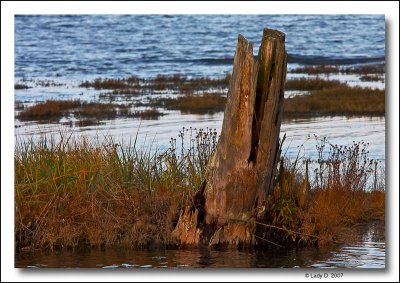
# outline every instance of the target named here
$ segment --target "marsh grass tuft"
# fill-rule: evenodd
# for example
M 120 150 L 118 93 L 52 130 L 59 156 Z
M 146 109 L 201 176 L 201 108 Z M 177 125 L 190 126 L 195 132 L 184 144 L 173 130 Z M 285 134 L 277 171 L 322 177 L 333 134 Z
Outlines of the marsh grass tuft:
M 382 168 L 380 162 L 369 158 L 368 145 L 363 142 L 355 143 L 350 146 L 340 146 L 329 143 L 327 138 L 319 140 L 316 147 L 319 156 L 318 160 L 313 161 L 306 159 L 296 158 L 295 160 L 281 159 L 273 193 L 268 201 L 266 215 L 264 221 L 272 225 L 286 229 L 286 231 L 272 229 L 264 232 L 264 236 L 285 245 L 320 246 L 340 242 L 345 242 L 357 237 L 353 228 L 357 225 L 362 225 L 370 221 L 384 221 L 385 202 L 384 181 L 384 174 L 377 171 Z
M 383 76 L 375 74 L 371 75 L 367 74 L 363 75 L 360 78 L 361 81 L 375 82 L 379 81 L 384 82 L 384 80 Z
M 294 79 L 286 81 L 285 88 L 285 90 L 309 90 L 307 91 L 315 90 L 319 90 L 343 86 L 347 85 L 336 80 L 326 80 L 316 77 L 318 78 L 312 79 L 306 78 Z
M 352 87 L 345 85 L 341 85 L 331 88 L 312 91 L 310 95 L 290 97 L 284 100 L 284 117 L 301 116 L 347 115 L 375 115 L 380 116 L 385 115 L 385 91 L 377 89 L 357 87 Z
M 83 102 L 79 100 L 47 100 L 47 101 L 25 108 L 20 109 L 23 110 L 16 116 L 22 120 L 36 120 L 45 121 L 58 120 L 63 117 L 67 116 L 71 114 L 80 119 L 83 124 L 88 123 L 96 119 L 111 119 L 129 117 L 139 117 L 143 119 L 155 119 L 164 114 L 155 109 L 152 109 L 140 111 L 133 111 L 130 105 L 124 104 L 109 103 L 89 102 Z
M 338 73 L 341 71 L 340 70 L 339 66 L 335 65 L 322 65 L 312 66 L 304 65 L 306 66 L 296 68 L 288 71 L 290 72 L 288 73 L 297 73 L 316 74 L 325 74 Z
M 180 208 L 190 202 L 195 191 L 201 184 L 208 159 L 216 147 L 216 133 L 209 131 L 190 129 L 182 129 L 178 140 L 171 139 L 171 147 L 163 151 L 150 148 L 139 148 L 136 144 L 136 140 L 130 140 L 125 143 L 117 143 L 109 136 L 101 143 L 98 138 L 90 139 L 84 136 L 75 136 L 71 133 L 61 132 L 59 141 L 51 137 L 43 136 L 39 141 L 27 140 L 17 140 L 15 152 L 15 237 L 17 249 L 37 248 L 52 249 L 65 249 L 86 246 L 97 247 L 114 246 L 143 247 L 153 244 L 164 245 L 171 242 L 170 234 Z
M 29 85 L 19 83 L 15 83 L 17 84 L 14 84 L 14 89 L 16 90 L 27 89 L 32 87 L 27 86 Z
M 129 80 L 106 78 L 96 78 L 95 80 L 91 81 L 85 81 L 83 82 L 78 86 L 87 88 L 91 87 L 95 89 L 122 89 L 130 87 L 130 83 L 135 81 Z
M 150 109 L 138 111 L 133 112 L 132 115 L 134 117 L 138 117 L 144 119 L 158 119 L 159 117 L 164 115 L 165 114 L 161 112 L 155 108 L 152 108 Z
M 182 93 L 191 93 L 202 90 L 207 90 L 211 88 L 226 88 L 229 83 L 231 75 L 226 73 L 225 77 L 219 78 L 199 77 L 189 78 L 180 74 L 164 75 L 160 74 L 154 77 L 146 79 L 135 76 L 133 76 L 126 78 L 97 78 L 92 81 L 84 81 L 78 86 L 88 88 L 113 90 L 113 91 L 102 95 L 123 95 L 144 94 L 148 94 L 157 91 L 165 91 L 170 90 L 178 91 Z
M 152 100 L 151 105 L 165 108 L 169 110 L 179 110 L 183 113 L 202 114 L 212 114 L 224 111 L 227 98 L 225 94 L 217 93 L 205 93 L 201 94 L 193 94 L 180 96 L 176 98 L 164 98 L 156 99 Z
M 24 103 L 20 101 L 15 101 L 14 104 L 14 110 L 20 111 L 24 109 L 25 107 Z
M 336 65 L 319 65 L 313 66 L 307 65 L 293 69 L 288 72 L 292 73 L 296 73 L 317 74 L 329 74 L 333 73 L 356 74 L 385 74 L 385 65 L 380 63 L 375 64 L 370 64 L 347 67 Z
M 385 64 L 365 64 L 367 65 L 362 65 L 345 68 L 344 67 L 341 71 L 344 73 L 352 73 L 365 75 L 368 74 L 377 74 L 381 75 L 385 73 Z
M 62 117 L 66 111 L 73 109 L 77 107 L 81 106 L 81 102 L 78 100 L 65 100 L 61 101 L 55 100 L 48 100 L 45 102 L 36 104 L 30 107 L 25 108 L 24 110 L 19 113 L 18 118 L 25 120 L 38 119 L 54 119 Z

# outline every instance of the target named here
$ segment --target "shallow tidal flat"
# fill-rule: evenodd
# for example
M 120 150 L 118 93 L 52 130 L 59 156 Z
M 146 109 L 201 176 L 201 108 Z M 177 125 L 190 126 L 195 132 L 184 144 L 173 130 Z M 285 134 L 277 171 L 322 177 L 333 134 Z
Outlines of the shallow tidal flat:
M 210 128 L 219 130 L 221 126 L 230 78 L 230 73 L 220 78 L 198 77 L 188 77 L 178 74 L 173 75 L 160 75 L 150 78 L 142 78 L 135 76 L 123 78 L 98 78 L 70 83 L 60 81 L 37 79 L 18 81 L 15 85 L 15 119 L 16 135 L 20 138 L 45 134 L 56 134 L 60 132 L 60 124 L 76 132 L 97 134 L 106 132 L 116 137 L 134 137 L 140 127 L 140 135 L 152 139 L 157 135 L 157 141 L 162 146 L 167 145 L 170 138 L 178 134 L 182 126 L 197 128 Z M 356 127 L 358 132 L 357 139 L 382 131 L 383 138 L 385 114 L 384 64 L 354 66 L 303 66 L 289 68 L 285 90 L 285 96 L 282 132 L 286 129 L 295 129 L 290 125 L 298 125 L 304 130 L 305 124 L 309 131 L 305 131 L 301 142 L 293 139 L 290 132 L 286 132 L 289 140 L 294 140 L 291 145 L 297 147 L 310 135 L 316 134 L 335 138 L 337 130 L 348 136 Z M 335 132 L 326 131 L 324 127 L 335 128 Z M 384 158 L 384 148 L 375 152 L 381 152 L 380 157 Z M 385 142 L 378 138 L 380 144 Z M 364 127 L 366 135 L 362 134 Z M 344 122 L 337 122 L 338 118 Z
M 172 110 L 178 110 L 182 113 L 201 114 L 213 114 L 224 110 L 230 78 L 230 74 L 226 74 L 224 78 L 211 78 L 207 77 L 189 78 L 178 74 L 173 75 L 158 75 L 153 78 L 140 78 L 136 76 L 132 76 L 125 78 L 97 78 L 93 80 L 80 82 L 78 86 L 70 87 L 90 92 L 94 91 L 98 94 L 92 97 L 90 103 L 82 102 L 82 97 L 78 98 L 72 95 L 67 99 L 63 98 L 62 92 L 66 88 L 64 84 L 51 81 L 36 81 L 19 82 L 14 85 L 17 93 L 24 90 L 27 92 L 39 86 L 57 88 L 60 93 L 58 97 L 32 103 L 29 99 L 16 101 L 16 117 L 22 120 L 41 121 L 76 117 L 80 120 L 91 118 L 111 118 L 133 117 L 154 119 L 164 114 L 163 111 Z M 351 116 L 355 115 L 384 116 L 385 111 L 384 106 L 385 99 L 383 66 L 379 65 L 370 67 L 346 68 L 319 66 L 290 69 L 285 87 L 285 98 L 284 117 L 299 116 L 328 116 L 336 115 Z M 87 97 L 82 91 L 79 95 Z M 26 97 L 28 93 L 20 98 Z

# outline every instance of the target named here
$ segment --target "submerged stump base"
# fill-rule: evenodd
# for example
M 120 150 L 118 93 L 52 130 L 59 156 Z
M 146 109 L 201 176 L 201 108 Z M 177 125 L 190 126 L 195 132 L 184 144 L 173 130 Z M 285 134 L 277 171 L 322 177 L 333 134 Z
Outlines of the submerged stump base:
M 180 244 L 187 246 L 198 245 L 200 242 L 200 236 L 202 231 L 198 225 L 198 215 L 199 213 L 197 209 L 192 209 L 191 207 L 187 206 L 180 216 L 177 225 L 173 231 L 172 236 L 179 240 Z
M 203 185 L 194 198 L 193 205 L 185 209 L 181 214 L 173 234 L 180 244 L 188 246 L 199 245 L 206 245 L 212 247 L 234 247 L 238 248 L 251 247 L 257 244 L 256 229 L 256 220 L 263 219 L 267 197 L 272 190 L 277 161 L 280 155 L 279 150 L 279 139 L 286 73 L 287 57 L 285 46 L 285 37 L 283 33 L 275 30 L 264 29 L 263 36 L 257 60 L 253 55 L 253 43 L 247 41 L 243 36 L 239 34 L 234 60 L 233 72 L 229 87 L 228 97 L 220 139 L 216 151 L 208 163 L 206 175 Z

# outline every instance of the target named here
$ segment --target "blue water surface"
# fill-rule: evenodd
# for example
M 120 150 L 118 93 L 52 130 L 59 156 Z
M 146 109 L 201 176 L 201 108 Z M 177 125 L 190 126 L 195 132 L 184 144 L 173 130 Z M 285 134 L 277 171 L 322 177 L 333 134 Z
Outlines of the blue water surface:
M 239 32 L 259 46 L 263 29 L 266 27 L 280 30 L 286 33 L 286 42 L 290 64 L 352 64 L 385 61 L 385 22 L 384 15 L 16 15 L 15 20 L 15 78 L 38 78 L 36 77 L 79 79 L 101 76 L 106 77 L 136 75 L 149 77 L 161 74 L 179 73 L 190 76 L 222 76 L 230 71 Z

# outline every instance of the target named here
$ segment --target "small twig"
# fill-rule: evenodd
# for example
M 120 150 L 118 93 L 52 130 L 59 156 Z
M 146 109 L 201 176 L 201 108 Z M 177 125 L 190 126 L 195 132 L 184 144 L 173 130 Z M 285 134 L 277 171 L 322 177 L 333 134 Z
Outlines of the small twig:
M 299 235 L 306 236 L 322 240 L 324 239 L 318 236 L 305 233 L 303 233 L 291 230 L 268 224 L 266 224 L 256 221 L 255 223 L 265 227 L 272 228 L 279 230 L 280 230 L 291 233 Z M 331 241 L 335 243 L 339 243 L 339 242 L 332 240 Z
M 256 235 L 253 235 L 257 238 L 260 239 L 276 246 L 282 248 L 283 246 L 273 242 L 264 238 L 260 237 Z
M 261 222 L 255 221 L 256 224 L 269 228 L 272 228 L 299 235 L 306 236 L 322 240 L 324 240 L 324 238 L 315 235 L 304 233 L 303 233 L 276 226 L 268 224 L 263 223 Z M 242 219 L 239 219 L 224 217 L 216 215 L 212 215 L 219 218 L 227 220 L 236 221 L 242 222 L 249 223 L 250 221 Z M 340 243 L 340 242 L 332 240 L 329 241 L 331 241 L 334 243 Z M 269 240 L 263 239 L 264 240 L 268 241 Z M 259 236 L 254 235 L 257 237 Z

